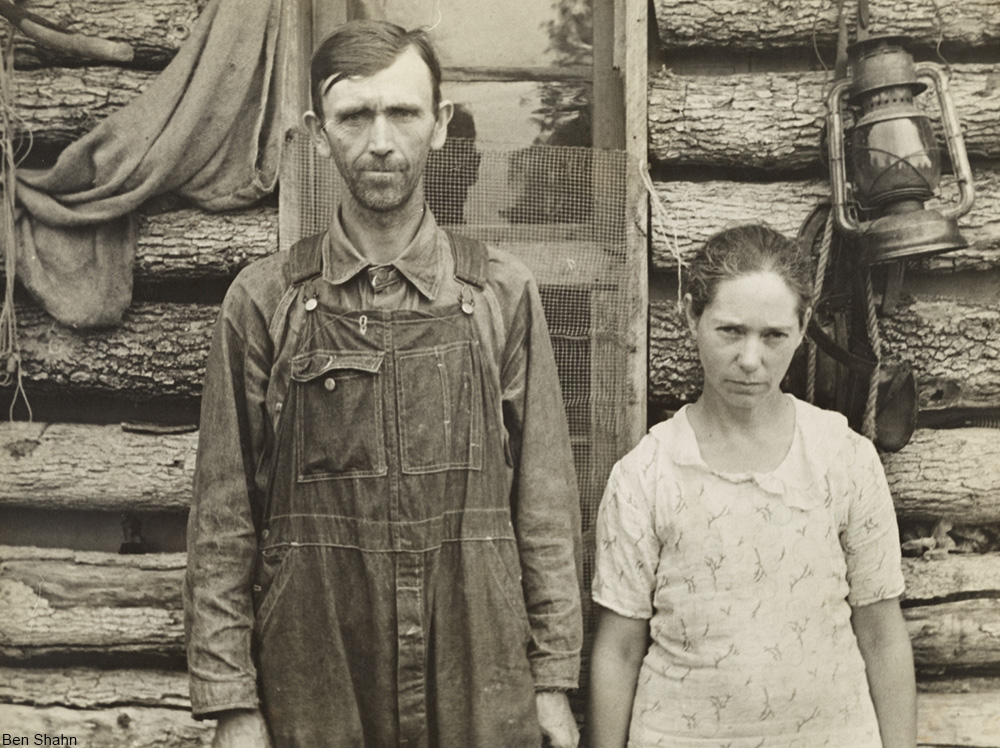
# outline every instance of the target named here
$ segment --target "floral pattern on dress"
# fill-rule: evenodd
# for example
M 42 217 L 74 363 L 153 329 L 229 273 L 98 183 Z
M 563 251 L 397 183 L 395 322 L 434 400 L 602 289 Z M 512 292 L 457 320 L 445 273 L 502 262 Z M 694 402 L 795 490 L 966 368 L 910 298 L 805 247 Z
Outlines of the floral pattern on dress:
M 791 448 L 779 468 L 769 473 L 723 473 L 710 469 L 701 458 L 685 409 L 655 428 L 613 469 L 599 513 L 593 597 L 597 603 L 626 617 L 649 619 L 652 643 L 641 667 L 628 746 L 684 748 L 881 748 L 862 658 L 850 622 L 851 608 L 898 596 L 903 590 L 898 533 L 892 501 L 879 458 L 871 443 L 848 428 L 845 418 L 794 399 L 797 425 Z

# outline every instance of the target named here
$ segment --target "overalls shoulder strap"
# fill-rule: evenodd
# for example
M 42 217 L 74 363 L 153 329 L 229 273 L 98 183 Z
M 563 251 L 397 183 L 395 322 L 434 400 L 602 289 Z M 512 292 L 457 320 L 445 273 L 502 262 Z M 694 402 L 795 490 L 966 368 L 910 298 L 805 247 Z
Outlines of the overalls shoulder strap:
M 322 245 L 326 232 L 303 238 L 294 244 L 289 250 L 289 257 L 288 266 L 291 285 L 298 285 L 311 278 L 319 275 L 322 271 Z
M 450 242 L 455 260 L 455 277 L 462 281 L 476 286 L 481 289 L 485 287 L 488 276 L 488 267 L 489 259 L 486 244 L 480 241 L 445 229 Z

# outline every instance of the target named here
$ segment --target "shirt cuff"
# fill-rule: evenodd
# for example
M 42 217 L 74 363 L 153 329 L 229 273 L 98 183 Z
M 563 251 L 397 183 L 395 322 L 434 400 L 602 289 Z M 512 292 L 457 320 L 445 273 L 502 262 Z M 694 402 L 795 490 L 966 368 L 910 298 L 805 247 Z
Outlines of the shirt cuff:
M 566 655 L 549 655 L 543 658 L 531 660 L 531 666 L 536 691 L 573 690 L 578 687 L 578 683 L 581 660 L 578 653 Z
M 243 679 L 231 681 L 206 681 L 191 677 L 190 682 L 190 694 L 192 714 L 196 719 L 208 719 L 220 712 L 238 709 L 258 709 L 259 703 L 256 681 L 252 679 Z

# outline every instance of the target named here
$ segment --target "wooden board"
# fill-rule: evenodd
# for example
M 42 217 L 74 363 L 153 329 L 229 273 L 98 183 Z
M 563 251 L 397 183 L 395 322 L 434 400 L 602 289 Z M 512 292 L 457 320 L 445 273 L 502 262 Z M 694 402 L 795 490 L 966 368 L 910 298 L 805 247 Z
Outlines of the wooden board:
M 983 597 L 1000 598 L 1000 553 L 986 554 L 953 554 L 941 559 L 915 558 L 904 558 L 902 566 L 906 583 L 905 599 L 909 604 L 926 603 L 962 596 L 976 595 Z
M 997 669 L 1000 664 L 1000 598 L 963 600 L 903 609 L 914 652 L 914 660 L 918 667 L 927 669 L 942 668 L 976 669 L 985 668 Z
M 61 706 L 77 709 L 90 709 L 120 706 L 141 706 L 190 708 L 187 671 L 174 671 L 143 668 L 121 669 L 100 669 L 83 667 L 43 668 L 0 666 L 0 704 L 27 704 L 40 707 Z

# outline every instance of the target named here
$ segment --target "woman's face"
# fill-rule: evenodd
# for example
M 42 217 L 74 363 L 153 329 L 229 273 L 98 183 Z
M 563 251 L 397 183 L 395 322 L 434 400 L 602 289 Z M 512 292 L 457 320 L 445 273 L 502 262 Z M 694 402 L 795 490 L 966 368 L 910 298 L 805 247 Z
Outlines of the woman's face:
M 752 408 L 772 401 L 787 370 L 796 349 L 802 340 L 805 319 L 800 323 L 796 296 L 782 277 L 773 272 L 766 271 L 724 280 L 717 287 L 715 296 L 697 319 L 692 315 L 689 295 L 685 300 L 688 322 L 697 343 L 705 377 L 705 394 L 736 408 Z

